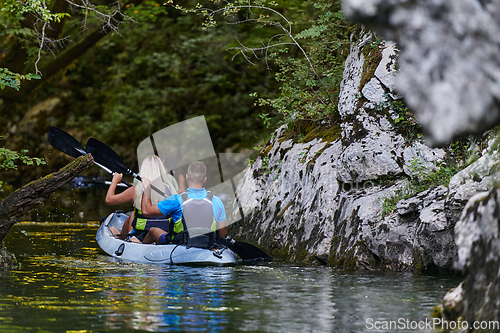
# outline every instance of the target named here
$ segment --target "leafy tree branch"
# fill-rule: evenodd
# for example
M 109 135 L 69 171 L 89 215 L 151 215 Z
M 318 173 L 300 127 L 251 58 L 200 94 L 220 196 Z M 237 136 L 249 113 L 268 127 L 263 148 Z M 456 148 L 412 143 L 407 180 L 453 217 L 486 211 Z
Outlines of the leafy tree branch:
M 25 154 L 29 151 L 24 149 L 19 152 L 13 151 L 6 148 L 0 147 L 0 170 L 17 169 L 17 160 L 27 165 L 35 165 L 33 164 L 39 165 L 46 164 L 45 160 L 41 158 L 35 157 L 30 157 Z M 0 189 L 2 186 L 4 181 L 0 181 Z M 0 135 L 0 141 L 2 138 Z
M 44 81 L 72 62 L 109 32 L 118 33 L 118 27 L 123 20 L 136 22 L 123 12 L 123 7 L 118 1 L 106 6 L 93 4 L 88 0 L 55 0 L 52 7 L 56 9 L 66 9 L 80 12 L 83 16 L 79 24 L 86 30 L 87 26 L 87 20 L 91 17 L 100 22 L 100 27 L 86 36 L 82 40 L 70 47 L 63 52 L 56 55 L 55 50 L 63 48 L 68 40 L 68 36 L 58 37 L 64 27 L 62 23 L 65 18 L 70 17 L 69 12 L 52 13 L 48 7 L 49 0 L 27 0 L 22 2 L 15 0 L 4 0 L 5 4 L 0 13 L 0 23 L 13 38 L 17 40 L 9 50 L 0 60 L 0 88 L 11 87 L 17 91 L 5 91 L 1 94 L 0 98 L 19 100 L 25 99 L 28 94 L 42 82 L 40 81 L 26 84 L 20 89 L 21 80 L 41 79 L 43 74 Z M 23 70 L 25 59 L 34 55 L 33 65 L 36 74 L 29 74 L 23 75 L 15 72 Z M 54 54 L 53 60 L 40 67 L 39 63 L 46 52 Z M 143 0 L 133 0 L 126 7 L 139 3 Z M 63 2 L 69 6 L 60 5 Z M 35 45 L 36 43 L 36 51 L 33 50 Z M 59 26 L 53 28 L 54 24 Z
M 278 67 L 273 77 L 281 85 L 279 96 L 268 97 L 257 93 L 251 93 L 252 97 L 258 99 L 256 104 L 267 109 L 274 109 L 275 114 L 284 118 L 276 123 L 276 117 L 265 111 L 260 118 L 266 121 L 266 128 L 272 123 L 278 125 L 286 123 L 290 132 L 298 136 L 295 126 L 305 127 L 297 123 L 302 121 L 333 126 L 339 118 L 337 107 L 339 89 L 345 60 L 349 52 L 348 25 L 342 13 L 340 0 L 313 0 L 276 2 L 263 0 L 213 0 L 205 1 L 206 5 L 197 4 L 190 9 L 180 5 L 180 1 L 168 0 L 167 4 L 185 13 L 196 13 L 205 16 L 205 29 L 217 26 L 217 22 L 222 20 L 227 25 L 242 25 L 246 23 L 253 24 L 253 30 L 261 29 L 259 38 L 243 40 L 238 36 L 235 43 L 226 47 L 236 52 L 233 56 L 233 60 L 240 55 L 251 64 L 256 60 L 264 59 L 270 73 L 271 66 Z
M 265 1 L 254 1 L 252 4 L 251 0 L 245 1 L 239 0 L 232 3 L 226 0 L 222 1 L 226 4 L 222 8 L 214 9 L 198 6 L 193 10 L 185 9 L 179 5 L 174 5 L 173 0 L 166 1 L 178 9 L 187 12 L 200 12 L 208 18 L 205 23 L 206 27 L 212 27 L 216 25 L 216 21 L 215 17 L 219 14 L 225 17 L 231 17 L 235 18 L 236 22 L 225 22 L 232 24 L 241 24 L 251 22 L 257 23 L 278 28 L 284 33 L 276 34 L 269 38 L 268 42 L 259 47 L 250 47 L 238 41 L 241 46 L 229 48 L 239 50 L 233 57 L 240 54 L 248 61 L 253 64 L 250 59 L 249 54 L 257 59 L 259 58 L 257 53 L 261 52 L 265 54 L 266 63 L 268 62 L 270 49 L 271 50 L 279 46 L 290 45 L 295 45 L 300 51 L 308 63 L 310 68 L 322 86 L 328 98 L 329 103 L 333 103 L 329 90 L 323 82 L 322 77 L 319 75 L 307 53 L 298 41 L 294 37 L 292 31 L 292 23 L 283 15 L 278 11 L 268 6 L 264 6 Z M 254 13 L 253 10 L 260 10 L 277 15 L 279 19 L 273 20 L 270 14 Z M 238 14 L 243 10 L 248 10 L 244 19 L 239 19 Z M 292 42 L 281 42 L 282 37 L 288 37 Z M 315 93 L 316 96 L 321 103 L 326 104 L 321 97 Z M 258 17 L 256 18 L 250 18 L 249 14 Z M 276 5 L 273 1 L 269 5 Z M 275 42 L 276 38 L 280 40 L 279 42 Z M 280 20 L 284 22 L 284 26 Z
M 40 75 L 35 74 L 31 74 L 23 75 L 16 73 L 14 73 L 5 68 L 0 68 L 0 89 L 2 90 L 6 87 L 10 87 L 18 91 L 19 91 L 20 87 L 21 80 L 41 79 Z

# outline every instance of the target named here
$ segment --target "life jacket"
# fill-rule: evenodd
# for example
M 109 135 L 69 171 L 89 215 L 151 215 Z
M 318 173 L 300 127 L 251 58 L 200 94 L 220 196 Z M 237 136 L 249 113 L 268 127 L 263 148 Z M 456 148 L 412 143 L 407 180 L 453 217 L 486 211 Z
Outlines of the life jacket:
M 168 230 L 168 231 L 172 238 L 179 233 L 187 229 L 182 218 L 178 219 L 177 221 L 173 221 L 171 215 L 165 216 L 145 217 L 140 209 L 134 208 L 134 219 L 132 222 L 132 227 L 138 230 L 142 230 L 147 231 L 152 227 L 157 227 L 164 230 Z M 171 196 L 171 193 L 167 186 L 165 186 L 165 197 Z
M 211 191 L 207 191 L 207 196 L 202 199 L 197 199 L 189 198 L 186 192 L 182 193 L 183 207 L 183 217 L 186 222 L 187 229 L 200 228 L 209 229 L 214 232 L 216 231 L 216 226 L 217 224 L 214 218 L 212 201 L 214 193 Z
M 164 217 L 166 216 L 145 217 L 147 216 L 142 215 L 142 211 L 140 209 L 134 208 L 134 219 L 132 222 L 132 227 L 138 230 L 142 230 L 147 231 L 152 227 L 156 227 L 160 228 L 164 230 L 168 228 L 168 227 L 172 221 L 171 215 Z
M 207 191 L 207 196 L 202 199 L 197 199 L 189 198 L 186 192 L 182 193 L 183 205 L 183 219 L 189 235 L 188 242 L 187 240 L 188 245 L 195 247 L 210 248 L 216 241 L 216 235 L 215 233 L 217 224 L 214 218 L 212 200 L 214 193 L 210 191 Z

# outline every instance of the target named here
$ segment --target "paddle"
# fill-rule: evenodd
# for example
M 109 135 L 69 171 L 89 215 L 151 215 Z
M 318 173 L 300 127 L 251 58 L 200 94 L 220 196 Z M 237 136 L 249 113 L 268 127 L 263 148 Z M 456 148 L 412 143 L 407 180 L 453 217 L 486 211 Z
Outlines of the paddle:
M 112 149 L 108 146 L 102 142 L 94 138 L 90 138 L 87 143 L 86 147 L 86 151 L 91 154 L 97 162 L 116 172 L 132 175 L 133 177 L 142 182 L 142 178 L 137 174 L 127 167 L 125 163 L 117 153 Z M 151 184 L 151 188 L 163 196 L 166 194 Z
M 55 148 L 64 153 L 75 158 L 82 156 L 87 154 L 82 144 L 72 136 L 68 133 L 61 129 L 54 126 L 50 126 L 48 133 L 48 140 L 51 145 Z M 107 168 L 103 165 L 95 161 L 94 163 L 112 175 L 113 175 L 113 171 Z M 127 182 L 122 180 L 122 183 L 129 187 L 133 186 Z
M 233 240 L 229 235 L 225 238 L 218 238 L 217 242 L 227 247 L 240 256 L 242 260 L 247 261 L 271 261 L 272 259 L 268 254 L 256 247 L 250 244 L 243 242 Z

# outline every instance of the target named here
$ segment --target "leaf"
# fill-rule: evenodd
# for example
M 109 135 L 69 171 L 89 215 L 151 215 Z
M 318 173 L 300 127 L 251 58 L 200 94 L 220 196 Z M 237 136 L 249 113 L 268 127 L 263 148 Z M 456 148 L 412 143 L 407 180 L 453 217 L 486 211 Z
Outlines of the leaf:
M 295 38 L 298 39 L 313 38 L 318 37 L 327 29 L 327 25 L 321 25 L 317 26 L 314 26 L 299 33 L 295 35 Z

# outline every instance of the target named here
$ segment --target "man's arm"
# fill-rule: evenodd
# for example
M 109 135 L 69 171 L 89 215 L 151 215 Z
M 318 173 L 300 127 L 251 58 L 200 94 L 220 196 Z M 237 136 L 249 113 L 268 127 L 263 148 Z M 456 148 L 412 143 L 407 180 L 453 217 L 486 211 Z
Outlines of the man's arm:
M 151 184 L 150 180 L 144 177 L 143 176 L 142 180 L 144 191 L 142 198 L 141 205 L 141 210 L 143 215 L 150 216 L 159 216 L 163 215 L 156 204 L 152 204 L 151 199 Z
M 227 236 L 227 232 L 226 221 L 224 220 L 225 221 L 220 221 L 218 224 L 218 228 L 217 232 L 219 236 L 219 237 L 224 238 Z
M 222 202 L 218 197 L 214 196 L 211 203 L 215 204 L 214 211 L 214 217 L 217 222 L 217 232 L 219 236 L 219 237 L 224 238 L 227 236 L 226 215 L 224 206 Z

